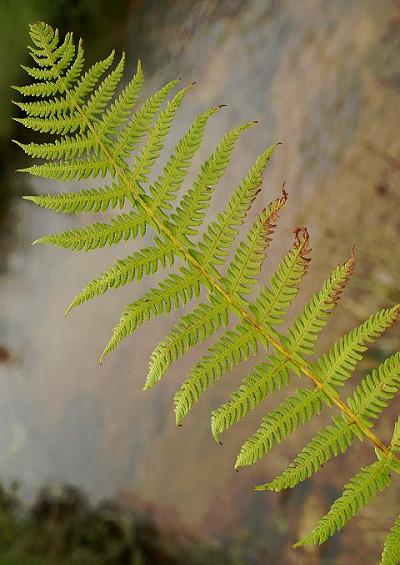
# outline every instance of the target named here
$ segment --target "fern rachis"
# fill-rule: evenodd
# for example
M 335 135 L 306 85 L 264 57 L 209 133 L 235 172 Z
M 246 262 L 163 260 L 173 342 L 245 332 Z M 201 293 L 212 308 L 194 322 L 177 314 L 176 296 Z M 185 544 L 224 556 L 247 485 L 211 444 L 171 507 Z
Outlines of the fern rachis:
M 367 378 L 346 403 L 340 398 L 339 389 L 351 376 L 368 343 L 380 336 L 400 316 L 400 305 L 382 311 L 335 343 L 323 357 L 310 363 L 305 358 L 313 353 L 314 345 L 354 268 L 354 252 L 348 262 L 335 269 L 319 293 L 315 293 L 284 336 L 276 328 L 288 317 L 287 312 L 307 271 L 310 253 L 308 230 L 296 228 L 294 246 L 279 264 L 268 285 L 256 284 L 278 217 L 287 199 L 286 191 L 260 213 L 239 244 L 236 239 L 262 183 L 263 173 L 276 148 L 276 144 L 261 153 L 233 193 L 226 207 L 198 236 L 213 194 L 228 167 L 237 141 L 254 121 L 228 131 L 202 165 L 193 184 L 177 202 L 194 157 L 200 147 L 208 121 L 221 109 L 215 106 L 199 115 L 178 143 L 158 179 L 152 182 L 152 173 L 179 108 L 194 85 L 184 87 L 171 96 L 179 81 L 169 82 L 146 100 L 140 109 L 134 110 L 144 80 L 140 62 L 134 78 L 117 94 L 125 66 L 124 55 L 112 70 L 114 53 L 83 73 L 84 51 L 81 40 L 76 47 L 71 33 L 60 44 L 58 32 L 42 22 L 31 25 L 31 55 L 37 67 L 24 67 L 34 83 L 16 90 L 30 101 L 16 103 L 27 116 L 17 120 L 29 128 L 55 135 L 55 142 L 19 144 L 27 154 L 44 161 L 22 170 L 34 175 L 57 180 L 111 177 L 111 184 L 98 188 L 84 188 L 78 192 L 25 197 L 37 205 L 61 213 L 103 212 L 130 206 L 129 210 L 113 216 L 111 220 L 39 238 L 36 243 L 87 251 L 140 237 L 150 230 L 155 233 L 152 245 L 134 251 L 87 284 L 73 300 L 68 310 L 118 287 L 153 274 L 166 266 L 173 268 L 177 256 L 184 265 L 126 307 L 101 358 L 146 321 L 197 299 L 204 288 L 208 302 L 197 304 L 192 312 L 182 315 L 164 341 L 153 351 L 145 388 L 150 388 L 162 379 L 173 362 L 224 326 L 225 331 L 193 369 L 175 396 L 176 421 L 180 425 L 201 394 L 228 371 L 262 348 L 268 353 L 263 363 L 256 365 L 227 402 L 212 413 L 212 433 L 216 439 L 277 389 L 288 383 L 291 373 L 306 378 L 312 388 L 301 388 L 265 416 L 259 430 L 243 446 L 236 465 L 252 464 L 299 426 L 314 417 L 325 407 L 337 407 L 341 413 L 326 430 L 321 431 L 279 477 L 261 488 L 280 490 L 297 484 L 338 453 L 349 448 L 355 437 L 368 438 L 377 451 L 377 461 L 357 474 L 311 535 L 301 542 L 321 543 L 345 524 L 358 509 L 389 483 L 390 471 L 399 472 L 399 425 L 395 429 L 391 444 L 387 446 L 372 430 L 371 419 L 377 418 L 387 402 L 398 392 L 398 357 L 392 357 Z M 397 521 L 384 549 L 383 561 L 394 558 L 393 542 L 398 536 Z M 220 270 L 232 251 L 233 255 L 225 275 Z M 237 319 L 233 330 L 226 327 L 231 319 Z

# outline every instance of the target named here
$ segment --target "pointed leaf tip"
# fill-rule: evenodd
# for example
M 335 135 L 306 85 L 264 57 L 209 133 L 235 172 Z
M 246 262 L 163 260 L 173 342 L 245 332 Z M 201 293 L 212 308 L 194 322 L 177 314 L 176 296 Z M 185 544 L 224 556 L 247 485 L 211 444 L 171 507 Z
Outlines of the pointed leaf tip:
M 74 307 L 74 305 L 73 300 L 71 303 L 65 311 L 64 314 L 65 317 L 68 316 L 71 311 Z

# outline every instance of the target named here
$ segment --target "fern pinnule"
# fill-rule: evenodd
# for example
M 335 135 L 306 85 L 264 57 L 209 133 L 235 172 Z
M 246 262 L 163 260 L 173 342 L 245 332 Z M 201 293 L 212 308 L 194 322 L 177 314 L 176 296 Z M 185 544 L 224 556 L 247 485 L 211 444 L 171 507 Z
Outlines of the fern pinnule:
M 87 189 L 83 189 L 77 192 L 66 192 L 59 194 L 52 194 L 32 196 L 23 196 L 23 199 L 30 201 L 43 208 L 66 214 L 93 213 L 104 212 L 110 209 L 123 208 L 127 197 L 126 189 L 119 184 L 113 183 L 112 185 L 98 188 Z
M 127 240 L 144 234 L 145 226 L 140 216 L 134 212 L 118 215 L 111 219 L 110 223 L 94 223 L 87 226 L 44 236 L 34 241 L 33 244 L 41 244 L 54 246 L 75 251 L 89 251 L 101 248 L 107 245 L 114 245 L 118 243 L 122 240 Z

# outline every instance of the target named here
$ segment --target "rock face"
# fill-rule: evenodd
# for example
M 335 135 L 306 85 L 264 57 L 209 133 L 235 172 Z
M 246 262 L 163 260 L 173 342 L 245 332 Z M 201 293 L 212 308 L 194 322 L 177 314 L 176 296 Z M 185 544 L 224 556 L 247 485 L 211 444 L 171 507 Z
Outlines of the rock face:
M 259 207 L 276 196 L 284 180 L 291 196 L 272 248 L 272 265 L 290 245 L 294 226 L 307 224 L 312 237 L 313 259 L 304 296 L 310 294 L 327 277 L 333 266 L 347 258 L 355 241 L 357 247 L 358 273 L 339 313 L 332 318 L 330 339 L 379 306 L 396 301 L 400 260 L 398 251 L 400 187 L 399 89 L 400 3 L 387 0 L 367 0 L 358 2 L 315 0 L 240 1 L 160 2 L 153 0 L 133 7 L 126 43 L 131 62 L 139 55 L 148 74 L 148 91 L 175 75 L 200 82 L 183 109 L 170 148 L 196 112 L 211 104 L 226 103 L 227 107 L 214 121 L 202 153 L 203 157 L 222 132 L 238 122 L 256 118 L 259 122 L 246 136 L 215 199 L 214 213 L 221 207 L 231 188 L 259 151 L 274 141 L 283 141 L 268 172 Z M 226 438 L 224 448 L 214 444 L 209 432 L 208 414 L 239 382 L 245 370 L 235 371 L 200 402 L 182 430 L 173 426 L 171 396 L 195 358 L 183 359 L 157 390 L 147 394 L 141 392 L 150 352 L 172 322 L 171 317 L 146 325 L 99 369 L 96 359 L 123 305 L 154 280 L 125 288 L 78 310 L 66 322 L 61 318 L 64 307 L 83 284 L 113 260 L 132 251 L 132 245 L 84 256 L 50 249 L 29 248 L 28 242 L 42 233 L 71 228 L 79 219 L 51 215 L 18 203 L 18 244 L 8 257 L 8 271 L 0 280 L 1 346 L 11 351 L 8 361 L 0 365 L 2 410 L 0 471 L 4 477 L 20 477 L 33 488 L 45 479 L 73 481 L 98 497 L 124 489 L 164 506 L 170 506 L 187 525 L 212 534 L 234 530 L 254 549 L 254 535 L 261 537 L 272 562 L 293 563 L 299 559 L 284 550 L 310 519 L 299 511 L 309 499 L 311 511 L 316 518 L 362 460 L 370 460 L 371 448 L 363 445 L 287 499 L 252 494 L 251 486 L 277 473 L 304 444 L 310 433 L 297 435 L 256 468 L 238 475 L 232 471 L 234 457 L 244 438 L 254 430 L 270 402 Z M 353 533 L 364 535 L 357 524 L 325 551 L 339 563 L 366 557 L 346 543 Z M 370 517 L 387 516 L 395 503 L 386 500 Z M 368 550 L 366 564 L 375 562 L 382 535 Z M 318 554 L 309 554 L 307 563 L 318 562 Z M 43 193 L 49 187 L 34 183 L 34 189 Z

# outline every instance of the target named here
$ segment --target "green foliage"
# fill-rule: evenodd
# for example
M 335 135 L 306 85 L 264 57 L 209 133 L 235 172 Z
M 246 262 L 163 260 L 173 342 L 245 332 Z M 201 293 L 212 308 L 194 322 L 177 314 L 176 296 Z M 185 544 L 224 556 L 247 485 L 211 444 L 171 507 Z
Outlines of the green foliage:
M 313 438 L 281 475 L 275 478 L 271 483 L 258 487 L 258 491 L 267 489 L 279 491 L 296 485 L 316 472 L 333 457 L 345 452 L 353 443 L 357 436 L 362 442 L 364 435 L 354 422 L 344 413 L 341 417 L 332 417 L 332 423 L 316 434 Z M 372 427 L 372 420 L 377 419 L 390 400 L 396 395 L 400 388 L 400 353 L 398 352 L 389 358 L 370 374 L 365 377 L 357 388 L 352 396 L 348 398 L 347 403 L 349 407 L 361 422 L 368 427 Z
M 228 401 L 212 412 L 211 427 L 215 439 L 244 417 L 271 393 L 289 384 L 292 373 L 309 381 L 311 388 L 301 388 L 264 416 L 256 433 L 244 443 L 237 459 L 236 468 L 255 463 L 274 447 L 324 409 L 338 407 L 342 415 L 315 436 L 281 475 L 257 490 L 280 490 L 293 486 L 319 470 L 322 465 L 351 446 L 355 438 L 370 440 L 376 449 L 377 460 L 357 474 L 310 535 L 296 545 L 322 542 L 342 528 L 357 511 L 390 483 L 390 471 L 399 472 L 400 423 L 396 428 L 389 447 L 372 432 L 372 425 L 400 387 L 399 353 L 392 356 L 365 378 L 345 404 L 340 398 L 339 389 L 350 379 L 368 346 L 393 325 L 400 315 L 400 306 L 383 309 L 337 341 L 317 361 L 306 361 L 352 273 L 355 261 L 354 250 L 348 261 L 336 268 L 283 334 L 279 326 L 290 318 L 288 311 L 296 297 L 310 261 L 310 238 L 306 228 L 295 228 L 294 243 L 265 285 L 258 281 L 280 213 L 288 198 L 285 191 L 258 215 L 238 243 L 237 237 L 262 183 L 264 171 L 277 146 L 273 145 L 260 154 L 233 192 L 224 210 L 207 223 L 206 214 L 213 194 L 230 163 L 237 141 L 255 122 L 246 123 L 227 132 L 200 167 L 190 189 L 183 186 L 203 137 L 208 122 L 222 107 L 213 107 L 199 115 L 175 146 L 156 181 L 153 172 L 179 108 L 194 85 L 183 87 L 171 98 L 178 81 L 169 82 L 136 108 L 144 78 L 140 62 L 134 78 L 121 90 L 125 56 L 114 65 L 114 53 L 85 72 L 83 42 L 74 43 L 71 33 L 60 42 L 57 32 L 43 22 L 31 25 L 31 54 L 36 66 L 24 68 L 34 81 L 15 90 L 30 100 L 16 103 L 26 116 L 17 120 L 26 127 L 55 136 L 52 142 L 19 144 L 27 154 L 42 161 L 22 170 L 49 180 L 85 179 L 108 176 L 105 186 L 85 187 L 77 192 L 25 197 L 39 206 L 62 213 L 108 212 L 111 219 L 40 238 L 34 243 L 87 251 L 141 237 L 151 230 L 154 234 L 151 246 L 139 248 L 87 283 L 72 301 L 67 311 L 108 291 L 168 268 L 170 272 L 161 282 L 126 306 L 101 356 L 101 360 L 144 323 L 195 301 L 192 311 L 181 315 L 173 328 L 152 353 L 145 389 L 151 388 L 163 378 L 172 363 L 223 328 L 223 332 L 191 370 L 175 396 L 175 418 L 180 425 L 203 393 L 231 370 L 260 351 L 267 352 L 262 362 L 254 366 Z M 398 534 L 396 526 L 385 548 L 386 554 L 394 555 L 392 539 Z M 179 258 L 179 268 L 171 270 Z
M 400 560 L 400 516 L 399 516 L 390 532 L 386 538 L 382 555 L 382 565 L 397 565 Z
M 346 523 L 381 491 L 387 488 L 390 484 L 391 480 L 389 459 L 385 457 L 364 468 L 356 475 L 351 480 L 345 487 L 344 491 L 341 497 L 336 500 L 327 514 L 319 521 L 317 525 L 309 535 L 295 544 L 294 548 L 306 544 L 322 544 L 331 536 L 344 527 Z

